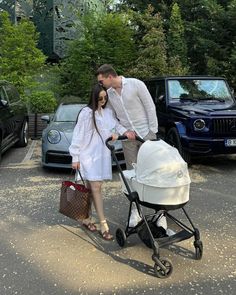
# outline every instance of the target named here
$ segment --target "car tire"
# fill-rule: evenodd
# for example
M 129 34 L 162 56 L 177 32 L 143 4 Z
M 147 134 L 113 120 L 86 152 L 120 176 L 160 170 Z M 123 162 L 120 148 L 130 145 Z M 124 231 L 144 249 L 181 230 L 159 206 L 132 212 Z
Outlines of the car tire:
M 166 142 L 172 146 L 178 149 L 179 152 L 183 159 L 188 163 L 192 162 L 191 161 L 191 155 L 187 152 L 183 150 L 179 134 L 176 128 L 174 127 L 172 127 L 168 132 L 166 138 Z
M 20 134 L 20 138 L 16 145 L 19 147 L 24 147 L 28 145 L 29 137 L 29 127 L 28 122 L 26 119 L 22 125 L 22 128 Z

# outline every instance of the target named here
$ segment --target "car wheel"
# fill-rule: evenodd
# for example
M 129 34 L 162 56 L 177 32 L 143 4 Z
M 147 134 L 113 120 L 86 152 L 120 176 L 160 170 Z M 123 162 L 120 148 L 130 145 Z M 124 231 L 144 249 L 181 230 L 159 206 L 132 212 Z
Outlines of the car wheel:
M 17 146 L 19 147 L 23 147 L 27 146 L 29 138 L 29 133 L 28 122 L 25 120 L 22 126 L 21 132 L 20 134 L 20 138 L 18 142 L 17 141 Z
M 166 142 L 172 146 L 178 149 L 179 152 L 183 159 L 188 163 L 192 162 L 191 161 L 191 155 L 187 152 L 183 150 L 179 135 L 177 129 L 173 127 L 168 132 L 166 138 Z

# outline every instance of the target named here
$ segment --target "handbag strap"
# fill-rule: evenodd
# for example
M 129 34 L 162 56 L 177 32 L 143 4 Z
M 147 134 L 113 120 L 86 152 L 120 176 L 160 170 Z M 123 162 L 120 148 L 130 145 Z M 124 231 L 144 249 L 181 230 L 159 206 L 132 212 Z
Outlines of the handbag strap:
M 77 181 L 77 173 L 79 173 L 81 179 L 85 187 L 85 182 L 83 178 L 79 169 L 76 170 L 75 179 L 75 184 Z

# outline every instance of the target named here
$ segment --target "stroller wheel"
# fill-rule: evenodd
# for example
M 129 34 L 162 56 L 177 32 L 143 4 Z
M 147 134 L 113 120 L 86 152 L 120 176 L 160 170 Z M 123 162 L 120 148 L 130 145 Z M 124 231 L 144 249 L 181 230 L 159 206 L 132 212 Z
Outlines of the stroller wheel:
M 118 243 L 120 247 L 124 247 L 126 243 L 126 235 L 123 229 L 119 228 L 116 230 L 116 237 L 117 243 Z
M 203 245 L 201 241 L 199 240 L 195 240 L 197 241 L 194 241 L 195 252 L 195 256 L 196 260 L 200 260 L 202 258 L 203 252 Z
M 157 277 L 162 279 L 167 278 L 171 275 L 173 271 L 173 267 L 171 262 L 166 258 L 163 258 L 159 259 L 161 263 L 161 265 L 162 263 L 165 269 L 162 268 L 159 264 L 155 263 L 154 268 L 155 273 Z

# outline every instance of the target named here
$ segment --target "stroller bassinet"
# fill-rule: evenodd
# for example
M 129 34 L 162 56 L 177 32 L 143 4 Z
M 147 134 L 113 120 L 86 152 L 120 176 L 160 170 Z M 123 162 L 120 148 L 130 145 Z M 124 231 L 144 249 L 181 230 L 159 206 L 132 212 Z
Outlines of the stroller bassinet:
M 140 148 L 137 159 L 137 164 L 134 164 L 134 170 L 125 170 L 123 173 L 132 191 L 136 191 L 139 196 L 139 201 L 146 204 L 146 206 L 156 208 L 157 206 L 162 209 L 176 209 L 186 204 L 189 199 L 190 179 L 186 162 L 182 158 L 177 150 L 162 140 L 157 141 L 146 141 Z M 123 190 L 126 191 L 125 183 L 122 180 L 123 186 Z
M 110 138 L 107 139 L 106 143 L 111 152 L 119 170 L 122 183 L 122 188 L 130 203 L 128 219 L 127 225 L 125 230 L 118 228 L 116 232 L 116 240 L 121 247 L 125 247 L 126 239 L 132 234 L 137 233 L 141 239 L 145 244 L 153 249 L 152 259 L 155 261 L 154 270 L 158 278 L 165 278 L 171 275 L 173 269 L 172 264 L 167 258 L 160 258 L 159 248 L 193 237 L 195 238 L 194 243 L 196 258 L 201 260 L 203 248 L 198 229 L 194 226 L 184 207 L 189 200 L 190 180 L 187 164 L 182 158 L 177 150 L 162 140 L 148 141 L 144 142 L 140 137 L 135 138 L 143 143 L 140 147 L 137 158 L 137 164 L 134 164 L 134 169 L 122 171 L 115 155 L 114 150 L 109 143 Z M 156 226 L 157 221 L 162 215 L 173 221 L 181 230 L 170 237 L 163 233 L 163 228 Z M 180 208 L 182 209 L 192 228 L 184 224 L 169 213 L 170 210 L 175 210 Z M 135 204 L 140 216 L 140 222 L 134 226 L 130 227 L 130 220 L 133 204 Z M 141 206 L 154 209 L 154 214 L 145 215 Z M 118 140 L 128 139 L 125 136 L 120 136 Z

